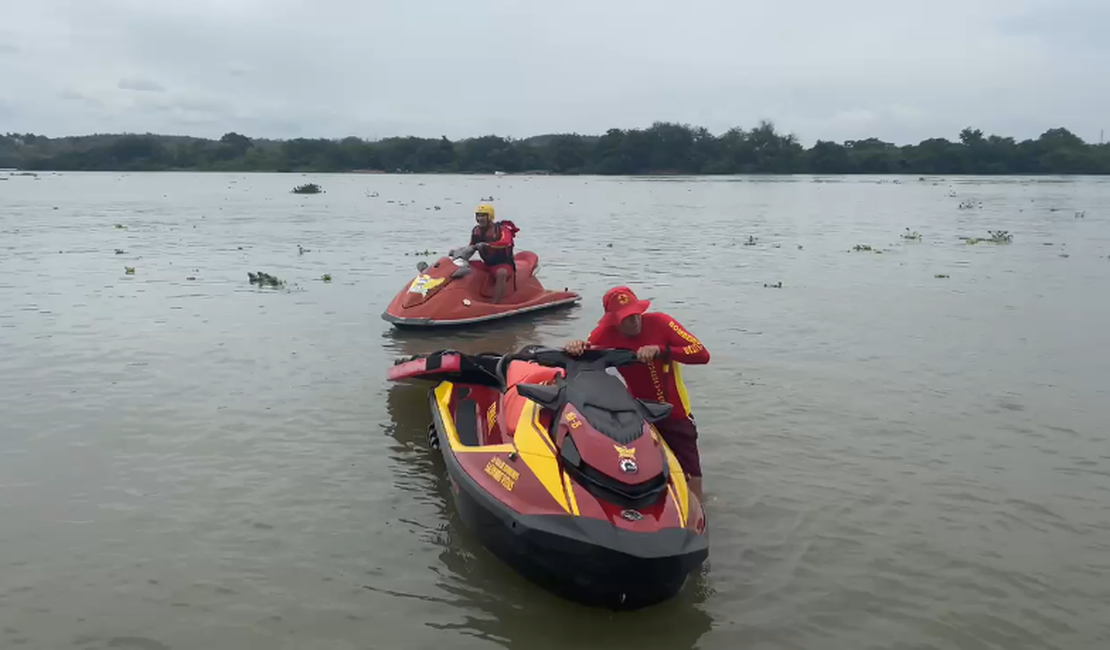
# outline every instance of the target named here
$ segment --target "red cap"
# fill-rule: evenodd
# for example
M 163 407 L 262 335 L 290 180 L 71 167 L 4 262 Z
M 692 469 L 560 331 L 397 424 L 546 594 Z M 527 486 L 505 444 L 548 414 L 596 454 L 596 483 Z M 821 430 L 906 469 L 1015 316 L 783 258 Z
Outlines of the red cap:
M 644 313 L 650 305 L 650 300 L 639 300 L 631 289 L 625 286 L 620 286 L 611 289 L 605 294 L 602 300 L 605 314 L 599 321 L 599 325 L 606 326 L 613 326 L 617 325 L 626 318 L 630 316 Z

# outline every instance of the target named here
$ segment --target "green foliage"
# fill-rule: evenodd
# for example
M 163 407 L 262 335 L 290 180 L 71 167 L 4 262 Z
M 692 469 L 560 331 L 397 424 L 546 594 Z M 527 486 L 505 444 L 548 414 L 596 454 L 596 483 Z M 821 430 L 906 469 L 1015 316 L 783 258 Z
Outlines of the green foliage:
M 297 186 L 291 191 L 296 194 L 318 194 L 322 192 L 321 188 L 318 184 L 312 183 L 308 183 Z
M 332 172 L 359 170 L 432 173 L 546 172 L 564 174 L 724 174 L 755 173 L 882 174 L 1110 174 L 1110 145 L 1090 145 L 1066 129 L 1054 127 L 1035 139 L 1020 141 L 970 128 L 962 129 L 956 141 L 936 137 L 914 145 L 900 146 L 874 138 L 839 143 L 820 140 L 806 150 L 792 134 L 779 134 L 772 123 L 765 121 L 750 130 L 735 127 L 717 136 L 703 128 L 661 121 L 642 129 L 609 129 L 604 135 L 549 134 L 518 140 L 489 135 L 456 141 L 440 138 L 395 137 L 371 142 L 360 138 L 271 140 L 253 139 L 231 131 L 217 140 L 172 136 L 124 134 L 60 138 L 10 133 L 0 137 L 0 165 L 28 169 L 71 170 L 169 170 Z
M 248 271 L 248 277 L 250 284 L 259 286 L 260 287 L 268 287 L 279 288 L 285 286 L 285 281 L 275 276 L 262 272 L 253 273 Z

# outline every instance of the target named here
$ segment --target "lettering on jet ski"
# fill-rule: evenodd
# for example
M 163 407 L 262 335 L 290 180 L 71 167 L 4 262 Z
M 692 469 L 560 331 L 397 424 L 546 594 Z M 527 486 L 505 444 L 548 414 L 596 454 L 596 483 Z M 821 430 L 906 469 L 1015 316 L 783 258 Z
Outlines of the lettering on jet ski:
M 573 412 L 569 412 L 564 416 L 572 430 L 581 427 L 582 423 Z
M 491 431 L 493 430 L 496 422 L 497 404 L 496 402 L 492 402 L 489 407 L 487 411 L 487 416 L 488 430 Z
M 485 467 L 484 471 L 507 490 L 512 491 L 519 476 L 519 472 L 509 466 L 500 458 L 495 456 L 491 458 Z
M 434 288 L 445 281 L 443 278 L 432 278 L 425 274 L 421 274 L 410 283 L 409 292 L 418 293 L 422 295 L 426 295 L 428 291 Z

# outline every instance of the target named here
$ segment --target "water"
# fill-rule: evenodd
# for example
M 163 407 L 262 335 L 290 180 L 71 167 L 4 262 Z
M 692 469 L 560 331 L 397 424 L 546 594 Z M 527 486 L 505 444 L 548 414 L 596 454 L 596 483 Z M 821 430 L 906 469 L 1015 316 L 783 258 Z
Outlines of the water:
M 9 178 L 0 189 L 0 647 L 55 648 L 722 648 L 1086 649 L 1110 644 L 1110 446 L 1106 413 L 1110 389 L 1110 181 L 1093 179 L 740 178 L 690 179 L 144 174 L 43 174 Z M 630 284 L 703 338 L 714 359 L 686 373 L 701 430 L 711 533 L 710 563 L 673 602 L 627 616 L 588 610 L 548 596 L 497 563 L 461 528 L 423 435 L 429 418 L 422 388 L 386 384 L 383 372 L 394 357 L 451 346 L 475 352 L 584 337 L 600 314 L 601 292 L 619 282 Z M 411 275 L 419 252 L 465 243 L 474 203 L 492 194 L 500 213 L 521 226 L 520 245 L 538 252 L 546 285 L 580 289 L 585 303 L 575 310 L 447 337 L 396 335 L 378 315 Z M 1010 230 L 1013 244 L 966 246 L 957 236 L 984 236 L 989 228 Z M 247 270 L 272 272 L 290 283 L 284 292 L 248 285 Z M 297 197 L 288 189 L 313 180 L 327 193 Z M 921 243 L 900 240 L 906 226 L 923 233 Z M 859 243 L 884 252 L 848 252 Z

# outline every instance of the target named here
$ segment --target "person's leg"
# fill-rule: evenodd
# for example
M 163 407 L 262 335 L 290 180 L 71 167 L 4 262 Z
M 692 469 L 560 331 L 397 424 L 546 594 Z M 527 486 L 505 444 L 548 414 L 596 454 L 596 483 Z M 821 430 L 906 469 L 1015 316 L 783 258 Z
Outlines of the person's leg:
M 666 420 L 655 425 L 660 434 L 678 461 L 686 477 L 688 487 L 704 506 L 702 471 L 700 463 L 700 456 L 697 446 L 698 433 L 695 424 L 690 419 L 683 418 L 674 420 Z
M 691 491 L 697 496 L 699 503 L 704 505 L 703 484 L 703 480 L 701 476 L 696 477 L 688 476 L 688 484 Z
M 496 267 L 495 280 L 496 280 L 493 299 L 493 303 L 499 303 L 503 297 L 507 279 L 508 277 L 508 270 L 502 266 Z

